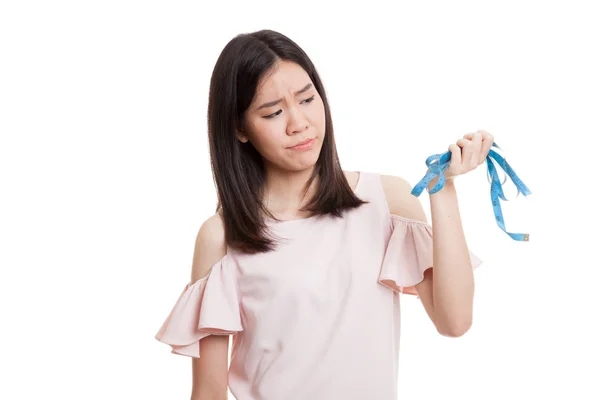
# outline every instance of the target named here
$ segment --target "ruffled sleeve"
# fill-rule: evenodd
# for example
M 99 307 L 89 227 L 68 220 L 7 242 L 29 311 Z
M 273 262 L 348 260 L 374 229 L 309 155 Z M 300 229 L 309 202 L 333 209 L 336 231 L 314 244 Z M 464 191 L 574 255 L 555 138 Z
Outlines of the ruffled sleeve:
M 424 279 L 425 270 L 433 266 L 433 240 L 432 227 L 429 223 L 407 219 L 391 213 L 391 233 L 384 256 L 379 278 L 380 284 L 400 293 L 418 295 L 414 286 Z M 482 262 L 476 255 L 469 250 L 471 264 L 474 269 L 480 266 Z
M 225 335 L 234 334 L 243 330 L 241 322 L 239 303 L 235 279 L 228 264 L 227 255 L 213 266 L 210 272 L 204 277 L 185 286 L 173 308 L 154 338 L 161 342 L 170 345 L 173 353 L 198 358 L 200 357 L 200 340 L 210 335 Z

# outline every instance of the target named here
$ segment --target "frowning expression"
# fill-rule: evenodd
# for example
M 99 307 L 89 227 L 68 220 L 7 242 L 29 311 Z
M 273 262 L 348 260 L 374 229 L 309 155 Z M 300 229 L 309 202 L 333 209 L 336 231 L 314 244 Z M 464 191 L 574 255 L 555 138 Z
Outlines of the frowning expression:
M 244 114 L 243 131 L 237 133 L 238 140 L 245 143 L 249 141 L 263 157 L 266 163 L 270 163 L 280 168 L 290 170 L 298 170 L 307 168 L 315 164 L 319 156 L 325 132 L 325 112 L 322 100 L 318 92 L 306 71 L 297 64 L 289 61 L 279 61 L 273 69 L 263 77 L 257 88 L 256 94 L 250 106 Z M 313 141 L 302 147 L 293 147 L 309 140 Z

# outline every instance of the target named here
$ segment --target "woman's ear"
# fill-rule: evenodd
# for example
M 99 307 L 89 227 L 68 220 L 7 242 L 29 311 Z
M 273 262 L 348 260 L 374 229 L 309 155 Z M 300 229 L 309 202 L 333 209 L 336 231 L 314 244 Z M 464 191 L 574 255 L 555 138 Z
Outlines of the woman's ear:
M 249 139 L 248 138 L 245 134 L 243 130 L 240 130 L 236 129 L 236 136 L 238 140 L 242 143 L 244 143 L 248 142 Z

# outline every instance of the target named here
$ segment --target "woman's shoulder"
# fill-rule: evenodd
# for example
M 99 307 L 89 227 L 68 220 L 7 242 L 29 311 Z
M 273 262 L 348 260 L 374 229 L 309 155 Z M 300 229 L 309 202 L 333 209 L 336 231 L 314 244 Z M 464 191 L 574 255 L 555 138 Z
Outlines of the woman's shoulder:
M 227 250 L 225 237 L 224 224 L 220 213 L 216 213 L 209 217 L 202 223 L 196 236 L 194 248 L 191 280 L 193 282 L 207 275 L 211 268 L 226 256 Z
M 427 218 L 422 205 L 419 199 L 411 193 L 413 187 L 408 180 L 401 176 L 384 174 L 378 174 L 390 214 L 402 217 L 411 220 L 426 222 Z

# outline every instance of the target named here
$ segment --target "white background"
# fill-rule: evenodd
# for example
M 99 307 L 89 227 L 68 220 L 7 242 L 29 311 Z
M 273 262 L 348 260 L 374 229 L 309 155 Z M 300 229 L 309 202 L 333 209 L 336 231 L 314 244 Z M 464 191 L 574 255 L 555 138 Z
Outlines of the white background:
M 494 223 L 485 165 L 457 180 L 462 220 L 470 248 L 485 262 L 477 271 L 474 327 L 463 337 L 451 339 L 438 335 L 416 297 L 402 296 L 403 318 L 399 380 L 401 399 L 527 399 L 555 395 L 565 398 L 599 399 L 598 258 L 597 163 L 600 99 L 600 14 L 590 1 L 440 1 L 339 3 L 302 1 L 295 2 L 63 1 L 13 1 L 0 2 L 0 311 L 1 399 L 188 399 L 191 385 L 191 360 L 174 354 L 153 338 L 189 278 L 194 240 L 201 223 L 213 213 L 217 196 L 212 182 L 206 132 L 206 111 L 210 73 L 223 46 L 237 34 L 267 28 L 283 32 L 304 48 L 318 68 L 329 95 L 342 168 L 402 176 L 415 185 L 424 174 L 426 157 L 442 152 L 466 133 L 482 129 L 493 133 L 509 163 L 534 194 L 518 198 L 510 179 L 504 186 L 511 203 L 501 202 L 508 231 L 531 233 L 530 243 L 513 241 Z M 428 193 L 420 196 L 429 217 Z

